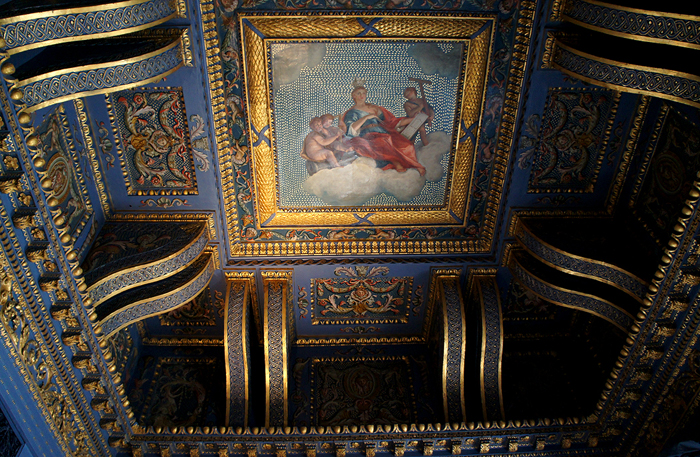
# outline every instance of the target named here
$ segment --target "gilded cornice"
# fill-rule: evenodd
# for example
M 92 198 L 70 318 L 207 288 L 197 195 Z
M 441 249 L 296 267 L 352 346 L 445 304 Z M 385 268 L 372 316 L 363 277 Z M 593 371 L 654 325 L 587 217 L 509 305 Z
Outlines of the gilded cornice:
M 677 14 L 626 7 L 594 0 L 566 0 L 562 14 L 564 20 L 595 31 L 633 40 L 659 43 L 694 49 L 700 49 L 700 16 Z
M 0 36 L 5 40 L 4 51 L 11 55 L 28 50 L 67 42 L 116 36 L 151 28 L 169 20 L 181 16 L 177 4 L 169 0 L 128 0 L 111 4 L 50 10 L 34 13 L 11 16 L 0 19 Z
M 47 238 L 56 256 L 55 260 L 62 272 L 68 272 L 60 284 L 67 290 L 56 291 L 44 296 L 40 291 L 32 272 L 22 255 L 20 246 L 5 214 L 2 218 L 6 233 L 10 241 L 5 244 L 5 256 L 13 256 L 9 260 L 21 287 L 26 305 L 24 309 L 31 311 L 33 317 L 30 326 L 35 322 L 38 327 L 34 334 L 41 335 L 41 345 L 49 350 L 51 365 L 56 368 L 59 375 L 56 379 L 67 386 L 68 391 L 61 394 L 66 398 L 74 399 L 79 411 L 89 411 L 90 407 L 84 396 L 83 386 L 76 377 L 67 356 L 68 346 L 63 345 L 53 325 L 49 309 L 53 311 L 53 307 L 44 302 L 45 297 L 55 300 L 59 295 L 68 297 L 67 293 L 84 306 L 77 305 L 68 309 L 68 314 L 74 318 L 84 330 L 80 333 L 85 350 L 99 355 L 98 343 L 92 328 L 90 300 L 83 294 L 86 288 L 73 246 L 72 237 L 65 238 L 65 232 L 45 222 Z M 32 142 L 33 129 L 25 127 L 23 135 L 10 108 L 4 92 L 0 90 L 0 101 L 4 110 L 7 114 L 13 142 L 19 145 L 28 145 L 17 148 L 24 169 L 32 169 L 30 158 L 36 151 L 36 143 Z M 121 382 L 113 382 L 108 374 L 114 363 L 106 350 L 104 357 L 98 356 L 93 359 L 95 374 L 115 401 L 117 417 L 122 425 L 129 422 L 122 404 L 126 399 L 125 395 L 120 395 L 117 390 Z M 41 194 L 35 175 L 31 173 L 25 175 L 41 217 L 42 221 L 51 221 L 51 215 L 46 206 L 44 201 L 35 197 Z M 100 432 L 91 432 L 91 436 L 97 436 L 95 454 L 106 452 L 107 444 Z M 93 415 L 80 417 L 86 430 L 99 430 L 98 423 L 91 422 Z M 29 118 L 26 114 L 18 116 L 19 121 L 29 123 Z M 72 436 L 75 430 L 68 430 L 66 436 Z M 28 139 L 23 143 L 24 135 Z
M 664 399 L 659 393 L 680 374 L 678 368 L 688 355 L 689 343 L 700 326 L 700 298 L 694 285 L 698 283 L 692 271 L 697 265 L 697 244 L 695 240 L 700 222 L 698 207 L 700 200 L 700 184 L 696 180 L 662 255 L 660 263 L 638 314 L 602 394 L 596 409 L 600 412 L 595 415 L 615 430 L 619 437 L 634 448 L 645 435 L 639 431 L 652 425 L 653 417 L 649 413 L 656 403 Z M 618 410 L 635 409 L 635 415 L 627 418 L 623 423 L 613 420 Z M 671 325 L 668 333 L 666 325 Z

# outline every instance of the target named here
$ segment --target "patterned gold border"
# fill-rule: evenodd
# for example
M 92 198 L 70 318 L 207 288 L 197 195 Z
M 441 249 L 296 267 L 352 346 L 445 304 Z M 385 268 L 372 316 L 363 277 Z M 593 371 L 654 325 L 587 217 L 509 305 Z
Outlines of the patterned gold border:
M 181 338 L 177 337 L 171 338 L 154 338 L 148 337 L 142 339 L 142 345 L 161 346 L 216 346 L 223 347 L 224 343 L 223 339 L 211 338 Z
M 104 178 L 101 171 L 100 162 L 98 158 L 92 133 L 90 128 L 88 111 L 82 99 L 75 99 L 74 104 L 86 149 L 89 155 L 96 187 L 103 213 L 106 217 L 110 213 L 109 198 L 105 186 Z
M 161 221 L 165 222 L 170 221 L 187 222 L 206 221 L 210 241 L 217 239 L 216 225 L 215 218 L 216 213 L 213 212 L 199 213 L 194 212 L 190 213 L 185 212 L 171 213 L 134 213 L 127 212 L 123 213 L 110 214 L 109 221 L 136 221 L 157 222 Z

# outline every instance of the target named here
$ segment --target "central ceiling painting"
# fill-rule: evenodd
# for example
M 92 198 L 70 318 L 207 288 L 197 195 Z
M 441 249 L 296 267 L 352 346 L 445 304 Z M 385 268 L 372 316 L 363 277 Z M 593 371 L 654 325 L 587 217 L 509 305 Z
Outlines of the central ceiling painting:
M 424 209 L 435 209 L 444 206 L 454 129 L 459 77 L 462 72 L 464 43 L 457 41 L 425 42 L 365 39 L 361 40 L 306 42 L 271 42 L 268 47 L 268 56 L 272 66 L 273 148 L 276 152 L 279 187 L 279 207 L 284 209 L 337 207 L 382 210 L 393 207 L 420 206 Z

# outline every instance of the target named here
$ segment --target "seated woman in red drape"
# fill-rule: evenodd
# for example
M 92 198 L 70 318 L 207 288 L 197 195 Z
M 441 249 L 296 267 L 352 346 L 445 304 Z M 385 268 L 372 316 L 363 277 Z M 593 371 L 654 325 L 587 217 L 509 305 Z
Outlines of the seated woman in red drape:
M 340 117 L 340 127 L 350 139 L 349 143 L 358 155 L 371 158 L 378 161 L 389 162 L 383 169 L 395 169 L 399 172 L 404 172 L 408 169 L 413 168 L 417 169 L 422 177 L 425 173 L 425 168 L 418 162 L 413 141 L 404 137 L 397 129 L 411 123 L 412 117 L 397 118 L 385 108 L 377 105 L 366 103 L 367 89 L 358 83 L 351 94 L 355 104 Z

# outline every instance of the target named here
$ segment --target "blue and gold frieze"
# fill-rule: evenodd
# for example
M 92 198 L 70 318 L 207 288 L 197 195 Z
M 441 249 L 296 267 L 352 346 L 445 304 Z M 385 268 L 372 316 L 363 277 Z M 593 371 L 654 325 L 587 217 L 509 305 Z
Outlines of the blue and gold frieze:
M 623 7 L 615 4 L 588 0 L 566 0 L 563 11 L 563 19 L 578 25 L 594 30 L 608 34 L 640 41 L 655 42 L 696 49 L 700 49 L 700 16 L 685 15 Z
M 180 1 L 176 2 L 169 0 L 131 0 L 111 4 L 46 11 L 13 15 L 0 19 L 0 36 L 6 41 L 2 50 L 10 55 L 32 49 L 70 41 L 99 38 L 124 34 L 150 28 L 174 18 L 181 16 L 184 12 Z M 11 8 L 11 4 L 5 7 Z

